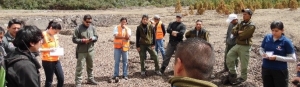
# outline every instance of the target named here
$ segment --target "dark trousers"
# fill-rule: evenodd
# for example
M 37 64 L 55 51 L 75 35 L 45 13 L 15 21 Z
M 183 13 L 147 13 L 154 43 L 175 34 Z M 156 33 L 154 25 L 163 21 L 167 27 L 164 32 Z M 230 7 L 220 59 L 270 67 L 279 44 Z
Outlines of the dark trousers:
M 162 67 L 160 68 L 165 69 L 167 67 L 170 61 L 170 60 L 176 49 L 176 45 L 178 44 L 174 45 L 173 45 L 169 43 L 167 46 L 166 51 L 166 56 L 165 54 L 166 57 L 163 61 L 162 66 L 161 64 Z
M 45 73 L 46 76 L 45 87 L 51 87 L 53 80 L 53 75 L 55 74 L 57 78 L 57 87 L 63 87 L 64 81 L 64 75 L 60 61 L 48 62 L 50 61 L 42 61 L 42 63 Z
M 262 75 L 263 83 L 263 87 L 288 87 L 288 71 L 287 69 L 283 70 L 274 70 L 270 69 L 262 68 Z

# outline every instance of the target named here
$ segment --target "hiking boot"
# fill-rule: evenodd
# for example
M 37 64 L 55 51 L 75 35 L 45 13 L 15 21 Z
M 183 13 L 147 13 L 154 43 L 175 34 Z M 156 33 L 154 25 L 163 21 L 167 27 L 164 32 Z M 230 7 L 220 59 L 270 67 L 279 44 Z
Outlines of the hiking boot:
M 141 76 L 146 76 L 146 72 L 144 71 L 142 71 L 141 74 Z
M 156 73 L 156 74 L 161 76 L 162 74 L 159 70 L 154 72 Z
M 231 74 L 229 73 L 228 79 L 230 83 L 234 85 L 234 83 L 236 83 L 237 74 Z
M 119 78 L 120 77 L 115 77 L 113 78 L 116 84 L 117 83 L 120 81 Z
M 96 85 L 98 85 L 98 83 L 93 79 L 89 80 L 88 80 L 87 84 Z
M 241 83 L 247 81 L 242 78 L 237 78 L 234 83 L 230 83 L 234 85 L 241 84 Z

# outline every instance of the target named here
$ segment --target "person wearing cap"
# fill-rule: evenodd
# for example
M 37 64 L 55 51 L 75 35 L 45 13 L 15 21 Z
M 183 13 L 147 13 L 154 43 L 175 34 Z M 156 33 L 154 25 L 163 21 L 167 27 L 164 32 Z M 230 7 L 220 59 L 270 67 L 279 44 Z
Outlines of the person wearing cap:
M 270 29 L 272 33 L 272 34 L 266 34 L 262 42 L 259 53 L 260 53 L 262 60 L 262 74 L 263 86 L 266 87 L 288 87 L 289 83 L 288 63 L 292 63 L 296 62 L 296 54 L 294 48 L 294 46 L 292 42 L 289 38 L 284 35 L 284 24 L 280 21 L 273 21 L 270 25 Z
M 129 41 L 131 34 L 131 29 L 126 26 L 127 22 L 127 18 L 123 17 L 120 20 L 120 24 L 115 27 L 113 32 L 114 40 L 114 61 L 115 59 L 114 67 L 114 71 L 112 80 L 116 80 L 114 81 L 117 82 L 119 81 L 119 66 L 122 56 L 123 72 L 123 77 L 126 81 L 128 78 L 128 70 L 127 72 L 128 64 L 128 53 L 130 44 Z
M 138 52 L 139 52 L 141 67 L 141 74 L 142 76 L 146 76 L 145 61 L 146 56 L 146 52 L 150 52 L 149 53 L 151 57 L 154 61 L 155 65 L 155 71 L 157 75 L 161 75 L 160 71 L 159 70 L 159 64 L 157 56 L 157 52 L 156 54 L 154 47 L 155 47 L 155 31 L 154 26 L 150 23 L 149 22 L 149 17 L 148 15 L 144 15 L 143 14 L 141 23 L 138 27 L 137 25 L 136 36 L 136 47 Z
M 235 85 L 235 84 L 239 84 L 247 80 L 247 75 L 248 71 L 247 71 L 249 59 L 250 49 L 252 44 L 252 40 L 253 34 L 256 28 L 256 27 L 252 21 L 250 20 L 252 15 L 252 11 L 249 9 L 244 9 L 242 10 L 243 14 L 243 21 L 242 21 L 235 26 L 231 32 L 236 38 L 236 45 L 231 48 L 228 53 L 226 57 L 226 63 L 228 70 L 229 68 L 229 73 L 228 77 L 230 84 Z M 236 65 L 236 61 L 238 57 L 240 58 L 241 66 L 241 77 L 238 77 L 237 79 Z
M 160 19 L 160 16 L 159 15 L 155 15 L 153 19 L 154 19 L 155 27 L 154 26 L 156 33 L 155 31 L 156 39 L 155 50 L 157 53 L 158 55 L 158 51 L 160 51 L 162 56 L 162 59 L 165 59 L 165 52 L 164 45 L 164 41 L 163 39 L 166 33 L 165 26 Z
M 182 20 L 182 16 L 183 15 L 179 14 L 177 15 L 176 16 L 176 21 L 169 23 L 167 30 L 167 34 L 168 33 L 170 34 L 169 38 L 169 42 L 166 49 L 166 57 L 163 61 L 162 65 L 160 69 L 161 73 L 164 73 L 166 68 L 168 65 L 173 54 L 174 54 L 176 47 L 178 43 L 183 41 L 184 36 L 183 36 L 186 30 L 186 26 L 182 23 L 181 18 Z
M 91 25 L 92 21 L 92 19 L 91 15 L 87 14 L 88 15 L 84 15 L 83 22 L 84 23 L 75 28 L 75 30 L 72 39 L 73 43 L 77 44 L 76 51 L 76 57 L 77 61 L 75 77 L 76 87 L 81 87 L 82 79 L 83 68 L 85 64 L 83 63 L 86 63 L 87 72 L 88 76 L 88 84 L 96 85 L 98 84 L 94 79 L 93 70 L 94 46 L 95 42 L 98 40 L 98 36 L 95 27 Z
M 202 22 L 203 24 L 202 20 L 196 20 L 196 24 L 194 29 L 188 31 L 185 35 L 186 38 L 199 38 L 203 39 L 208 42 L 209 40 L 209 35 L 208 37 L 209 33 L 210 32 L 206 31 L 202 26 Z
M 226 57 L 229 51 L 236 43 L 235 40 L 236 42 L 236 37 L 231 34 L 232 28 L 236 25 L 238 24 L 238 19 L 237 15 L 233 13 L 232 15 L 231 13 L 226 21 L 228 24 L 229 22 L 228 30 L 227 28 L 226 41 L 225 39 L 226 45 L 225 51 L 224 62 L 224 68 L 221 72 L 220 70 L 220 73 L 227 72 L 228 70 L 226 63 Z M 238 64 L 238 59 L 236 59 L 236 67 Z

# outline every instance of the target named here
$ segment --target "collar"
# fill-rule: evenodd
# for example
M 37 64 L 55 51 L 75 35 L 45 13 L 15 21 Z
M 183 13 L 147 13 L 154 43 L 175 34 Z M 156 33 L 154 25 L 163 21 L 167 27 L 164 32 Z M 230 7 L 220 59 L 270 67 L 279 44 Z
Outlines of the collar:
M 199 87 L 217 87 L 216 85 L 210 82 L 202 80 L 192 78 L 188 77 L 182 77 L 176 76 L 172 78 L 169 80 L 169 83 L 173 86 L 179 86 L 177 87 L 187 86 L 196 87 L 194 86 Z
M 16 38 L 13 37 L 12 36 L 9 32 L 8 30 L 7 33 L 6 32 L 5 36 L 12 40 Z

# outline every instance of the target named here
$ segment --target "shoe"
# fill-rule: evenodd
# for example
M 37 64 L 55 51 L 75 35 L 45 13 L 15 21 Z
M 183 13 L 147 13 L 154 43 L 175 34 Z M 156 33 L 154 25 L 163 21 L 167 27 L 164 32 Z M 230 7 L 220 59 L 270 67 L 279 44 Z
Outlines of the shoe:
M 163 74 L 159 71 L 155 71 L 156 74 L 161 76 Z
M 127 80 L 128 80 L 128 77 L 127 76 L 123 76 L 124 79 Z
M 235 85 L 242 84 L 240 83 L 247 81 L 242 78 L 237 78 L 234 83 L 231 84 Z
M 112 78 L 116 81 L 114 82 L 117 83 L 119 82 L 119 77 L 116 77 Z
M 76 86 L 74 87 L 81 87 L 81 84 L 76 84 Z
M 144 71 L 142 71 L 141 74 L 142 76 L 146 76 L 146 72 Z
M 236 82 L 237 78 L 237 74 L 231 74 L 229 73 L 228 79 L 231 84 L 234 85 Z
M 167 67 L 161 67 L 160 71 L 163 75 L 164 73 L 164 72 L 166 68 Z
M 87 84 L 96 85 L 98 85 L 98 83 L 93 79 L 89 80 L 88 80 Z

